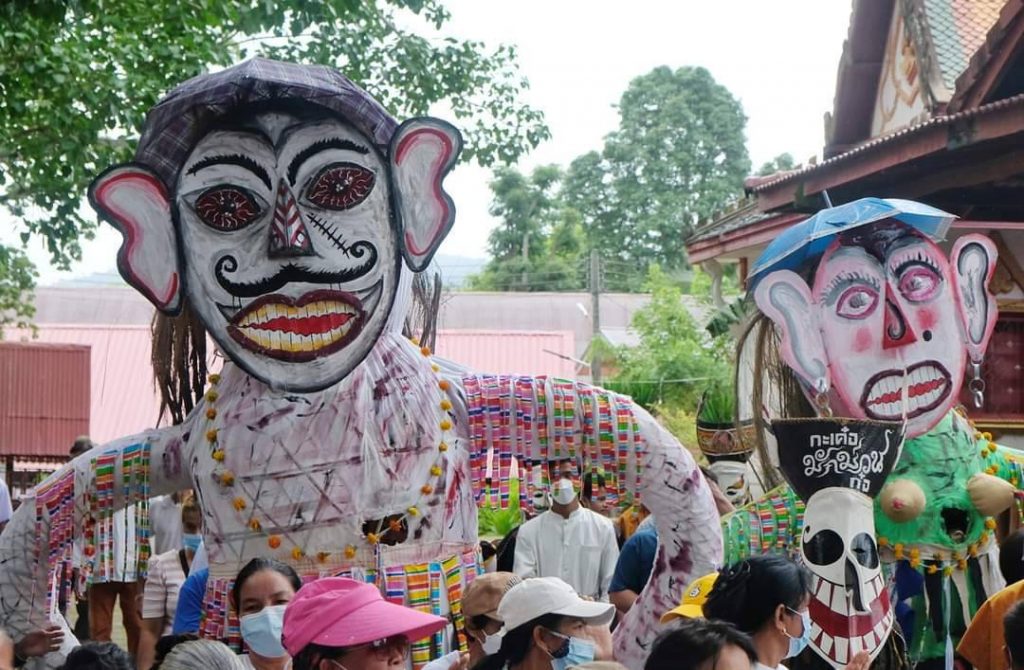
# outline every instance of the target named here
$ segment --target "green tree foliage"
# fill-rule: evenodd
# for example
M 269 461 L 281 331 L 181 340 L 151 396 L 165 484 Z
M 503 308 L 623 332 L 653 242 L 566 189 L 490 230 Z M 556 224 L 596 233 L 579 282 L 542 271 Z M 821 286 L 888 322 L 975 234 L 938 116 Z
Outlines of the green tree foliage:
M 574 160 L 565 177 L 564 198 L 567 205 L 579 212 L 588 240 L 609 262 L 635 271 L 609 280 L 609 289 L 636 290 L 638 281 L 650 265 L 657 263 L 668 273 L 686 267 L 683 239 L 698 221 L 711 215 L 735 197 L 751 167 L 744 141 L 745 116 L 738 101 L 703 68 L 685 67 L 674 70 L 663 66 L 633 80 L 620 100 L 620 127 L 606 138 L 602 153 L 590 152 Z
M 763 164 L 756 172 L 756 176 L 768 176 L 779 172 L 792 170 L 796 167 L 796 163 L 793 157 L 790 153 L 786 152 L 777 156 L 771 160 Z
M 399 118 L 427 113 L 433 104 L 445 103 L 466 135 L 467 155 L 481 164 L 510 163 L 549 135 L 539 111 L 518 102 L 526 83 L 517 70 L 515 49 L 504 46 L 491 49 L 479 41 L 431 37 L 450 20 L 441 0 L 380 0 L 376 2 L 277 0 L 11 0 L 0 5 L 0 206 L 22 223 L 22 239 L 43 238 L 55 265 L 64 268 L 81 255 L 80 238 L 91 236 L 97 223 L 80 204 L 89 181 L 107 165 L 130 159 L 146 111 L 172 86 L 213 66 L 225 66 L 251 55 L 336 66 L 373 94 Z M 23 257 L 9 248 L 0 253 L 0 262 Z M 17 273 L 17 268 L 5 267 L 7 276 Z
M 489 212 L 501 221 L 489 234 L 488 249 L 491 259 L 480 274 L 469 279 L 469 287 L 476 290 L 515 291 L 539 291 L 570 290 L 582 288 L 585 280 L 582 258 L 585 243 L 578 213 L 565 208 L 559 196 L 561 170 L 555 165 L 538 166 L 528 177 L 513 168 L 499 168 L 489 185 L 494 196 Z
M 26 298 L 34 285 L 36 274 L 35 269 L 22 250 L 0 245 L 0 339 L 3 339 L 3 325 L 9 324 L 19 327 L 26 327 L 35 310 L 33 305 Z
M 651 267 L 648 285 L 652 300 L 634 314 L 632 325 L 640 337 L 639 346 L 621 349 L 619 356 L 619 373 L 608 385 L 627 394 L 635 387 L 638 392 L 632 393 L 640 403 L 651 408 L 661 404 L 695 410 L 700 394 L 710 383 L 727 381 L 731 373 L 728 343 L 710 338 L 696 323 L 682 302 L 682 290 L 656 265 Z M 641 385 L 647 388 L 640 392 Z

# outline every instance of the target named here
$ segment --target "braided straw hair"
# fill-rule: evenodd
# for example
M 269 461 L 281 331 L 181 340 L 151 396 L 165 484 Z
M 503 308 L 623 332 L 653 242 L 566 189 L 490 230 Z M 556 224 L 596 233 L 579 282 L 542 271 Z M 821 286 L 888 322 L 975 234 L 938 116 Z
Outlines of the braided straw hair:
M 181 311 L 178 316 L 170 317 L 158 312 L 152 321 L 152 352 L 151 363 L 157 388 L 161 397 L 161 419 L 166 411 L 174 424 L 179 424 L 200 401 L 207 378 L 207 368 L 206 331 L 187 299 L 183 298 Z

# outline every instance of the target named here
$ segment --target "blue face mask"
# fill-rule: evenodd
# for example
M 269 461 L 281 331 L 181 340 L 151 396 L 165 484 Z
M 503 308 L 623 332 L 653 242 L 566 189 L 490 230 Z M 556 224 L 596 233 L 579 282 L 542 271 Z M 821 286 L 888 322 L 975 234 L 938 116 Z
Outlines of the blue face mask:
M 182 538 L 183 548 L 194 553 L 197 551 L 202 542 L 202 534 L 183 534 Z
M 800 636 L 794 637 L 786 634 L 789 638 L 789 648 L 786 658 L 791 658 L 800 654 L 808 645 L 810 641 L 811 621 L 809 611 L 798 612 L 788 607 L 789 611 L 800 616 L 802 625 L 802 632 Z
M 563 670 L 586 663 L 593 662 L 595 655 L 595 646 L 592 642 L 580 638 L 567 636 L 551 631 L 547 632 L 565 641 L 555 652 L 548 652 L 552 657 L 551 662 L 552 670 Z
M 258 612 L 240 617 L 240 631 L 243 639 L 250 650 L 254 653 L 265 658 L 278 658 L 288 655 L 281 642 L 281 638 L 285 605 L 269 606 Z

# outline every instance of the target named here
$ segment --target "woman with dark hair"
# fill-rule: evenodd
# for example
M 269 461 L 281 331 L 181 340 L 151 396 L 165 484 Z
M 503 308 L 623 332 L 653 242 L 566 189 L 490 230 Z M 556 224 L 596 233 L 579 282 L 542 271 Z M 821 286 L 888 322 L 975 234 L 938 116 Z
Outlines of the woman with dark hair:
M 289 566 L 273 559 L 255 558 L 245 565 L 236 576 L 231 593 L 231 603 L 239 619 L 241 636 L 249 652 L 242 660 L 257 670 L 284 670 L 291 660 L 281 641 L 285 607 L 303 585 L 296 572 Z
M 811 573 L 790 559 L 775 555 L 758 555 L 737 563 L 722 570 L 703 607 L 706 618 L 726 621 L 751 636 L 757 653 L 756 670 L 771 670 L 786 669 L 781 663 L 783 659 L 795 657 L 805 649 L 810 641 L 811 625 L 808 609 L 811 592 Z M 868 667 L 869 659 L 865 652 L 854 657 L 847 669 L 855 670 Z
M 66 659 L 62 670 L 134 670 L 135 665 L 128 653 L 112 642 L 88 642 L 71 651 Z
M 585 601 L 566 583 L 556 577 L 527 579 L 508 590 L 502 598 L 496 615 L 504 624 L 501 646 L 498 653 L 486 659 L 486 668 L 504 667 L 510 670 L 566 670 L 595 660 L 597 647 L 588 627 L 607 627 L 614 616 L 614 606 L 609 603 Z
M 643 670 L 751 670 L 758 658 L 751 638 L 728 622 L 689 617 L 657 637 Z

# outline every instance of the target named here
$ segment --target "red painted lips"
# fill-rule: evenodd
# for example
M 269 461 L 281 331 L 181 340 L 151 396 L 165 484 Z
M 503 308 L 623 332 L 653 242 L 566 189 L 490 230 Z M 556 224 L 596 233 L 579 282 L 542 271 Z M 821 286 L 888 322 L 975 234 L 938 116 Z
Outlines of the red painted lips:
M 349 293 L 331 290 L 316 290 L 295 298 L 274 294 L 260 297 L 238 312 L 229 322 L 228 333 L 236 342 L 253 351 L 276 359 L 294 362 L 308 361 L 334 352 L 344 347 L 361 329 L 365 316 L 360 300 Z

